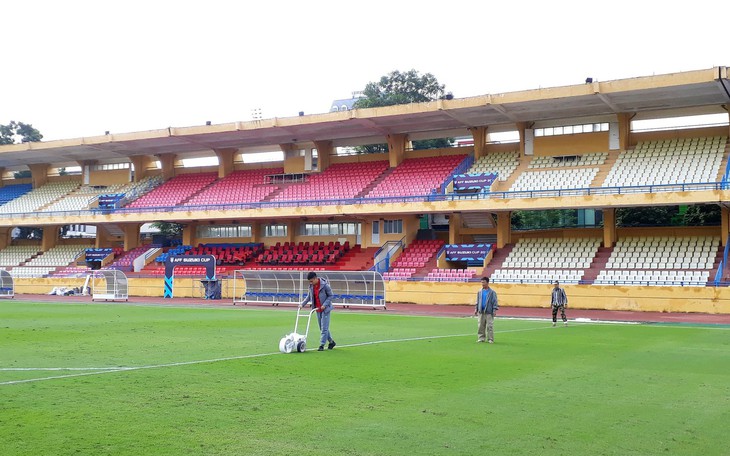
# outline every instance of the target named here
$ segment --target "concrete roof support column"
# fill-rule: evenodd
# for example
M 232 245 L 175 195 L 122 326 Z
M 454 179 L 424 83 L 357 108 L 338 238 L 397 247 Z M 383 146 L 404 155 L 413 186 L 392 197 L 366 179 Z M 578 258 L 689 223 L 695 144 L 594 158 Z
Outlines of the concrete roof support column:
M 506 245 L 511 243 L 511 212 L 497 212 L 497 248 L 502 248 Z
M 604 227 L 603 231 L 604 235 L 604 247 L 608 248 L 614 246 L 617 240 L 616 229 L 616 219 L 615 208 L 607 208 L 603 210 L 603 219 Z
M 130 160 L 134 167 L 134 182 L 139 182 L 145 178 L 147 173 L 147 169 L 151 166 L 151 162 L 153 161 L 151 156 L 140 155 L 130 157 Z
M 461 213 L 452 213 L 449 218 L 449 244 L 459 244 L 461 241 L 461 229 L 463 226 L 462 217 Z
M 296 149 L 296 145 L 292 143 L 282 143 L 284 144 L 279 144 L 280 149 L 284 152 L 284 158 L 285 160 L 294 156 L 299 152 L 299 149 Z
M 43 226 L 43 233 L 41 245 L 42 252 L 46 252 L 57 245 L 58 243 L 59 232 L 60 226 L 56 225 L 50 226 Z
M 174 167 L 176 156 L 175 154 L 161 154 L 157 156 L 161 165 L 163 179 L 166 181 L 174 177 L 175 177 L 175 169 Z
M 100 225 L 96 225 L 96 231 L 95 248 L 112 248 L 112 241 L 110 240 L 108 231 Z
M 124 250 L 127 251 L 134 249 L 140 245 L 140 230 L 141 224 L 137 223 L 127 223 L 120 226 L 124 232 Z
M 32 185 L 34 189 L 42 186 L 47 183 L 48 177 L 48 172 L 49 164 L 33 164 L 31 165 L 27 165 L 31 172 L 32 180 Z
M 518 122 L 515 124 L 519 135 L 519 145 L 520 157 L 525 157 L 525 131 L 527 128 L 527 122 Z
M 184 227 L 182 233 L 182 241 L 183 245 L 187 245 L 196 246 L 197 244 L 197 231 L 198 223 L 194 222 L 188 222 Z
M 333 141 L 314 141 L 315 148 L 317 149 L 318 155 L 318 170 L 321 172 L 325 170 L 329 167 L 331 157 L 334 153 Z
M 251 241 L 249 242 L 256 243 L 263 242 L 261 239 L 261 224 L 257 221 L 253 221 L 250 223 L 251 231 Z
M 227 176 L 233 172 L 234 168 L 234 161 L 236 153 L 238 153 L 238 148 L 225 148 L 223 149 L 215 149 L 214 151 L 217 157 L 219 162 L 218 169 L 219 178 L 223 178 Z
M 469 128 L 473 138 L 474 146 L 474 157 L 475 161 L 482 157 L 486 155 L 486 145 L 488 126 L 481 126 L 479 127 L 473 127 Z
M 730 209 L 724 206 L 721 206 L 721 230 L 720 237 L 721 245 L 724 246 L 726 245 L 728 236 L 730 233 Z
M 408 134 L 392 134 L 386 136 L 389 152 L 390 167 L 397 167 L 405 158 L 405 153 L 406 145 L 408 142 Z
M 618 113 L 617 118 L 619 126 L 619 146 L 620 150 L 627 150 L 631 145 L 631 119 L 634 114 L 632 113 Z
M 11 234 L 14 228 L 15 227 L 0 227 L 0 250 L 4 249 L 10 245 L 11 241 Z
M 1 189 L 4 185 L 4 182 L 2 178 L 5 172 L 5 167 L 1 167 L 0 165 L 0 187 Z
M 82 177 L 82 181 L 81 179 L 82 184 L 88 184 L 90 177 L 90 167 L 97 164 L 99 161 L 91 159 L 92 160 L 77 160 L 77 164 L 81 167 Z

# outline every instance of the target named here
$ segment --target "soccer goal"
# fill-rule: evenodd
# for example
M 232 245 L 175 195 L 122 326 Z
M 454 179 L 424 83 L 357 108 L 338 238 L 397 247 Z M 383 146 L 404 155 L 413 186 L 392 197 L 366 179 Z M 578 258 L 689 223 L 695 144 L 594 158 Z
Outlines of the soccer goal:
M 234 272 L 233 289 L 233 304 L 259 303 L 275 305 L 284 304 L 299 304 L 307 296 L 309 283 L 306 278 L 308 271 L 279 270 L 238 270 Z M 380 273 L 373 271 L 317 271 L 317 275 L 323 278 L 329 282 L 333 292 L 332 304 L 337 306 L 346 307 L 359 307 L 386 308 L 385 283 Z
M 111 301 L 118 300 L 123 300 L 128 301 L 128 280 L 126 276 L 122 271 L 116 270 L 99 270 L 94 272 L 92 286 L 92 301 L 99 300 Z
M 5 270 L 0 270 L 0 298 L 14 298 L 14 282 L 13 278 L 9 272 Z

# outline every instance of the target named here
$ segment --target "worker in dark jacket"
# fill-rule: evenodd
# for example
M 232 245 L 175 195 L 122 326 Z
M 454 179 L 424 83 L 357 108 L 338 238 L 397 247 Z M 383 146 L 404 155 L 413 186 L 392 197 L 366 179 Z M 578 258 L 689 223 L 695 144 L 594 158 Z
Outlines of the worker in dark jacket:
M 328 343 L 328 349 L 333 349 L 336 345 L 329 330 L 331 313 L 333 307 L 332 300 L 333 293 L 329 284 L 326 280 L 317 276 L 315 272 L 309 272 L 307 278 L 309 282 L 309 288 L 308 295 L 300 305 L 302 307 L 311 302 L 311 307 L 316 309 L 318 322 L 321 332 L 320 345 L 317 351 L 323 351 L 325 343 Z
M 557 313 L 560 309 L 562 321 L 566 327 L 567 325 L 567 319 L 565 309 L 567 306 L 568 300 L 566 295 L 564 289 L 559 286 L 559 282 L 555 280 L 551 298 L 552 320 L 553 321 L 552 326 L 556 326 L 557 318 Z

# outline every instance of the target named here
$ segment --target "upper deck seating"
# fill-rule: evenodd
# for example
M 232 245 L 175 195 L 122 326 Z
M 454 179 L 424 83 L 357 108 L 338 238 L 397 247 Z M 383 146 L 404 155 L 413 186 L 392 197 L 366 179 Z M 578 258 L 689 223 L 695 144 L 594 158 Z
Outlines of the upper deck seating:
M 503 152 L 489 153 L 475 161 L 466 174 L 497 173 L 499 181 L 504 181 L 508 179 L 519 165 L 519 151 L 511 151 L 507 152 Z
M 182 174 L 171 179 L 127 205 L 128 208 L 164 207 L 176 206 L 185 200 L 209 185 L 217 179 L 217 173 L 199 173 L 197 174 Z
M 706 183 L 716 182 L 728 138 L 724 136 L 719 137 L 685 138 L 639 142 L 634 149 L 630 149 L 620 154 L 605 180 L 603 187 L 643 186 L 648 185 Z
M 589 187 L 598 172 L 598 168 L 568 168 L 568 169 L 533 171 L 526 171 L 519 176 L 510 189 L 510 191 L 523 191 L 540 190 L 563 189 L 579 189 Z
M 321 173 L 309 174 L 305 182 L 291 184 L 271 200 L 275 201 L 327 200 L 336 199 L 348 199 L 353 198 L 361 192 L 389 167 L 389 162 L 379 161 L 356 163 L 345 163 L 333 164 Z
M 15 184 L 11 185 L 0 187 L 0 206 L 1 206 L 13 200 L 14 199 L 24 195 L 32 190 L 32 184 Z
M 234 172 L 210 186 L 184 204 L 185 206 L 204 205 L 229 204 L 256 202 L 261 201 L 269 195 L 277 190 L 277 186 L 265 184 L 265 176 L 284 173 L 282 168 L 269 168 L 267 169 L 243 170 Z
M 454 170 L 466 157 L 465 155 L 450 155 L 444 156 L 417 158 L 404 160 L 393 172 L 368 193 L 367 197 L 415 196 L 428 195 L 437 190 Z
M 76 181 L 64 181 L 60 182 L 54 182 L 48 183 L 25 194 L 13 200 L 2 206 L 3 213 L 26 213 L 35 212 L 67 194 L 79 187 L 80 182 Z
M 582 166 L 595 166 L 602 165 L 608 157 L 608 152 L 601 152 L 599 153 L 589 153 L 580 155 L 568 156 L 547 156 L 533 157 L 528 165 L 528 169 L 559 168 L 566 168 Z

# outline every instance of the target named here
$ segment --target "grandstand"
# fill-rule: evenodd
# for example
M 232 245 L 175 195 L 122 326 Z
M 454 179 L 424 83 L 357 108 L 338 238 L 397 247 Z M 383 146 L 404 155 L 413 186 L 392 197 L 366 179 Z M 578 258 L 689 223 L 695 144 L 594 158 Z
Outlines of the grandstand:
M 719 88 L 730 85 L 726 66 L 676 75 L 661 75 L 418 104 L 263 121 L 200 126 L 25 145 L 0 146 L 0 265 L 18 279 L 16 290 L 42 291 L 52 283 L 40 280 L 72 280 L 89 273 L 82 256 L 86 248 L 113 249 L 103 267 L 125 270 L 133 281 L 161 277 L 169 255 L 215 255 L 221 277 L 236 269 L 359 270 L 374 267 L 377 252 L 387 257 L 385 273 L 392 299 L 431 303 L 434 281 L 462 302 L 469 301 L 480 276 L 489 275 L 515 305 L 534 305 L 535 290 L 556 279 L 569 285 L 571 294 L 600 295 L 600 299 L 585 299 L 585 305 L 627 309 L 626 293 L 640 306 L 662 307 L 643 286 L 663 287 L 673 304 L 688 301 L 686 293 L 701 291 L 703 307 L 730 311 L 728 253 L 730 184 L 728 94 Z M 679 205 L 682 211 L 710 205 L 720 216 L 687 226 L 625 226 L 618 215 L 624 209 Z M 515 228 L 511 222 L 516 211 L 571 210 L 581 215 L 579 226 Z M 652 129 L 639 129 L 636 118 L 663 120 L 700 113 L 724 116 L 717 122 Z M 492 246 L 483 261 L 445 262 L 443 245 L 481 243 Z M 452 148 L 413 150 L 411 140 L 473 136 Z M 143 236 L 139 227 L 154 222 L 173 222 L 179 233 Z M 67 225 L 94 225 L 97 238 L 70 240 Z M 454 177 L 468 174 L 485 178 L 481 186 L 458 188 Z M 352 154 L 359 145 L 388 143 L 386 152 L 370 154 Z M 76 174 L 59 176 L 56 169 L 82 161 L 94 162 Z M 247 158 L 280 150 L 282 158 L 255 164 Z M 185 159 L 216 158 L 218 164 L 185 168 Z M 180 266 L 175 277 L 196 277 L 201 268 Z M 491 133 L 513 132 L 516 141 L 493 140 Z M 14 173 L 30 169 L 32 178 L 16 179 Z

